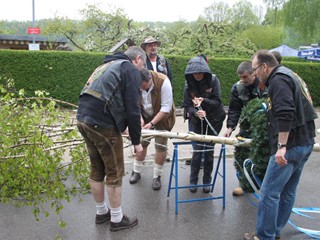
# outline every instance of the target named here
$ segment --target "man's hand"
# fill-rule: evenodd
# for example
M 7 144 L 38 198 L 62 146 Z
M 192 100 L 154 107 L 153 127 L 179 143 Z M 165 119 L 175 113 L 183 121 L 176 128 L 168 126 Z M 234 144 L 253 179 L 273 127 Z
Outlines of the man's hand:
M 144 129 L 150 129 L 150 130 L 154 129 L 154 126 L 150 123 L 152 122 L 150 122 L 146 124 L 141 128 Z
M 224 137 L 230 137 L 230 136 L 232 133 L 232 128 L 228 128 L 224 135 Z
M 276 163 L 280 166 L 284 166 L 287 165 L 288 162 L 287 161 L 285 157 L 286 151 L 286 147 L 284 147 L 279 149 L 278 149 L 275 155 L 275 159 Z
M 201 119 L 204 119 L 202 118 L 206 117 L 206 112 L 203 110 L 199 110 L 196 112 L 196 116 Z
M 137 145 L 134 145 L 134 152 L 137 160 L 138 159 L 143 159 L 144 156 L 143 152 L 143 148 L 141 144 Z
M 134 152 L 137 154 L 142 152 L 143 150 L 143 148 L 141 144 L 137 145 L 134 145 Z
M 192 101 L 195 107 L 200 107 L 202 102 L 204 99 L 202 97 L 196 98 L 196 97 L 192 99 Z

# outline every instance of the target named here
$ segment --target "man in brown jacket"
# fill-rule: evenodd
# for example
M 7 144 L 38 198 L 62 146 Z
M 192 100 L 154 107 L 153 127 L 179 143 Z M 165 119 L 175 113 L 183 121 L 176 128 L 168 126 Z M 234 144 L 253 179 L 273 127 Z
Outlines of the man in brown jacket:
M 141 71 L 142 78 L 141 89 L 142 91 L 140 105 L 141 103 L 141 121 L 143 129 L 148 129 L 165 130 L 169 131 L 173 128 L 175 121 L 175 110 L 173 102 L 172 89 L 170 81 L 166 75 L 143 68 Z M 155 137 L 155 161 L 153 178 L 153 182 L 152 186 L 153 190 L 160 190 L 161 186 L 161 176 L 163 167 L 167 154 L 167 138 L 161 137 Z M 141 173 L 143 162 L 147 153 L 148 141 L 142 141 L 143 150 L 143 154 L 137 155 L 134 164 L 132 174 L 130 180 L 130 184 L 134 184 L 138 182 L 141 177 Z

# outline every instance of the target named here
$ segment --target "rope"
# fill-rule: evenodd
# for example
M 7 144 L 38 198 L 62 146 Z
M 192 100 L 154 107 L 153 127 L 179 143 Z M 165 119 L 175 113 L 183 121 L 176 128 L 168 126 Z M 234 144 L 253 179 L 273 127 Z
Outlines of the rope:
M 204 119 L 206 120 L 207 124 L 213 132 L 215 136 L 218 136 L 218 133 L 217 132 L 213 127 L 205 115 Z M 199 106 L 195 108 L 199 109 L 197 110 L 203 110 L 201 106 Z M 201 124 L 204 124 L 202 122 L 204 121 L 201 119 Z

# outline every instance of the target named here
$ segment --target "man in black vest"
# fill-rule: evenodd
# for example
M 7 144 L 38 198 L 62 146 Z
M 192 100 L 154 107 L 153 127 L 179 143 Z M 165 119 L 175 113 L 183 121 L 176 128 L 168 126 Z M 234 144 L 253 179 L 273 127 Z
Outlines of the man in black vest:
M 269 143 L 271 149 L 269 162 L 261 188 L 261 194 L 259 200 L 256 227 L 256 234 L 246 233 L 245 240 L 251 240 L 280 239 L 280 235 L 290 216 L 294 203 L 296 195 L 296 191 L 304 165 L 312 152 L 314 143 L 315 131 L 315 124 L 314 120 L 317 116 L 311 103 L 304 93 L 305 91 L 297 78 L 291 70 L 278 64 L 273 54 L 266 50 L 259 50 L 253 57 L 252 65 L 254 74 L 263 83 L 268 87 L 268 121 Z
M 122 213 L 121 205 L 122 179 L 124 175 L 124 166 L 123 145 L 121 133 L 128 125 L 129 134 L 137 156 L 142 154 L 143 149 L 140 143 L 141 133 L 140 110 L 139 101 L 140 97 L 141 77 L 140 69 L 144 66 L 146 59 L 144 51 L 139 47 L 131 47 L 124 53 L 118 53 L 106 56 L 103 64 L 94 71 L 85 85 L 80 95 L 79 104 L 77 115 L 77 126 L 85 141 L 88 151 L 91 163 L 90 184 L 92 194 L 96 204 L 96 214 L 95 223 L 99 224 L 110 221 L 110 231 L 117 231 L 129 228 L 135 226 L 138 222 L 137 218 L 129 218 Z M 107 190 L 110 208 L 107 207 L 105 199 L 105 185 L 107 186 Z

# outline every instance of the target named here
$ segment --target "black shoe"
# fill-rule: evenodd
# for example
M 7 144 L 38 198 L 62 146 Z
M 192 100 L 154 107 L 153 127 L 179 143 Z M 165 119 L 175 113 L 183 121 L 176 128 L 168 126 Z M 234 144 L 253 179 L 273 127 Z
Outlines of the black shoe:
M 96 214 L 95 223 L 98 224 L 102 224 L 102 223 L 110 221 L 111 217 L 110 210 L 107 210 L 109 211 L 105 214 L 101 215 Z
M 210 191 L 210 186 L 204 186 L 203 189 L 204 194 L 205 193 L 209 193 Z
M 131 183 L 129 184 L 134 184 L 138 182 L 140 180 L 141 176 L 141 174 L 136 172 L 132 171 L 132 174 L 129 181 Z
M 188 189 L 190 190 L 189 191 L 192 193 L 196 193 L 197 191 L 197 187 L 192 187 Z M 197 185 L 195 184 L 190 184 L 193 185 Z
M 186 165 L 191 165 L 191 159 L 187 159 L 185 162 Z
M 131 218 L 131 219 L 129 218 L 125 215 L 124 214 L 122 220 L 118 223 L 111 222 L 110 225 L 110 231 L 114 232 L 130 228 L 136 226 L 138 223 L 138 219 L 135 217 Z
M 153 179 L 153 182 L 152 189 L 157 191 L 161 189 L 161 178 L 160 180 L 161 176 L 157 176 L 159 177 Z

